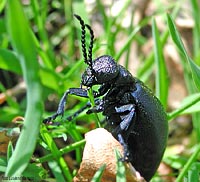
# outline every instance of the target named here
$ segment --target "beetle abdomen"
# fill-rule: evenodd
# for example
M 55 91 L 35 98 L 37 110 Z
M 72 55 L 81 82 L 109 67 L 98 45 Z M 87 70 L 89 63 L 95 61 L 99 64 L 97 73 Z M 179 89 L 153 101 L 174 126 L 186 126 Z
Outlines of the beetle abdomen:
M 136 103 L 136 111 L 137 115 L 135 123 L 134 131 L 130 135 L 128 139 L 128 144 L 130 152 L 132 156 L 131 162 L 133 165 L 141 174 L 146 180 L 150 180 L 156 171 L 159 165 L 165 150 L 167 141 L 168 133 L 168 126 L 167 117 L 163 107 L 160 102 L 142 82 L 136 80 L 136 90 L 131 93 L 134 98 Z

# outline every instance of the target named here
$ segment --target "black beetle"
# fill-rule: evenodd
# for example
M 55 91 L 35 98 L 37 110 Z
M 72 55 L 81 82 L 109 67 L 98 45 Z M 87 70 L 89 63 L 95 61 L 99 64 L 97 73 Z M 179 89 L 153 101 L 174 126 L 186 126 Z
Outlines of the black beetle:
M 60 101 L 57 112 L 53 115 L 45 119 L 43 123 L 51 123 L 58 115 L 63 115 L 67 97 L 70 94 L 88 98 L 88 89 L 95 85 L 100 85 L 99 91 L 93 91 L 96 106 L 88 110 L 86 114 L 102 112 L 106 117 L 107 128 L 111 131 L 114 137 L 120 142 L 124 149 L 123 161 L 130 161 L 137 171 L 148 181 L 150 180 L 155 173 L 159 165 L 166 147 L 168 132 L 168 124 L 166 114 L 163 107 L 160 102 L 146 86 L 139 80 L 131 75 L 131 73 L 122 66 L 116 63 L 112 56 L 104 55 L 94 60 L 92 58 L 93 39 L 94 39 L 93 31 L 90 26 L 84 23 L 80 16 L 76 15 L 74 16 L 80 21 L 82 32 L 82 48 L 84 60 L 88 67 L 82 76 L 81 84 L 81 88 L 71 88 L 67 90 Z M 85 26 L 90 32 L 91 39 L 88 50 L 88 54 L 86 51 L 85 36 Z M 89 102 L 85 107 L 78 111 L 72 116 L 67 119 L 70 120 L 85 109 L 92 106 Z M 102 99 L 98 98 L 103 95 Z M 82 88 L 82 85 L 87 88 Z

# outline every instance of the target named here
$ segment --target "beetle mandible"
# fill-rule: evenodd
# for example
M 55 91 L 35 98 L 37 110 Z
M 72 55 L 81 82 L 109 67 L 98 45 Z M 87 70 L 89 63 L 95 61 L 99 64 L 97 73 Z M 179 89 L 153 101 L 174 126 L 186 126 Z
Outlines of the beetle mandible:
M 106 118 L 107 127 L 124 148 L 124 155 L 122 159 L 125 161 L 129 161 L 140 174 L 148 181 L 150 180 L 155 173 L 159 165 L 166 147 L 168 132 L 168 128 L 167 117 L 163 107 L 159 100 L 155 97 L 148 87 L 147 87 L 138 79 L 132 76 L 130 72 L 122 66 L 116 63 L 112 57 L 108 55 L 104 55 L 92 60 L 92 53 L 94 36 L 92 28 L 82 20 L 80 16 L 74 15 L 79 21 L 81 26 L 82 34 L 81 38 L 84 61 L 88 66 L 82 76 L 80 88 L 71 88 L 66 91 L 61 99 L 56 113 L 50 117 L 45 119 L 43 123 L 51 123 L 58 115 L 63 115 L 67 97 L 69 95 L 76 95 L 82 97 L 88 98 L 88 89 L 95 85 L 100 85 L 98 91 L 93 91 L 96 106 L 91 108 L 91 104 L 89 103 L 83 108 L 67 119 L 70 120 L 84 110 L 88 108 L 87 114 L 101 112 Z M 86 34 L 85 27 L 90 31 L 90 42 L 88 52 L 86 51 L 85 34 Z M 83 84 L 86 88 L 82 88 Z M 102 99 L 98 98 L 102 95 Z

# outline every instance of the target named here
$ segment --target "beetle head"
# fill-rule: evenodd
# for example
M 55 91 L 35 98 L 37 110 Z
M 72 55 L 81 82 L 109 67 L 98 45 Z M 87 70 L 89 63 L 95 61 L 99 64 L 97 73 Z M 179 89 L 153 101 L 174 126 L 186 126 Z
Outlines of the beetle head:
M 119 69 L 116 62 L 114 60 L 111 56 L 106 55 L 99 57 L 96 59 L 92 61 L 92 51 L 93 47 L 94 35 L 93 31 L 90 26 L 84 23 L 80 16 L 76 15 L 75 16 L 79 21 L 81 26 L 82 34 L 81 39 L 82 45 L 82 49 L 84 60 L 84 61 L 88 66 L 88 67 L 85 71 L 82 76 L 81 85 L 83 85 L 89 87 L 98 84 L 106 83 L 110 81 L 118 75 Z M 90 42 L 88 50 L 88 54 L 86 51 L 85 34 L 85 26 L 90 32 Z

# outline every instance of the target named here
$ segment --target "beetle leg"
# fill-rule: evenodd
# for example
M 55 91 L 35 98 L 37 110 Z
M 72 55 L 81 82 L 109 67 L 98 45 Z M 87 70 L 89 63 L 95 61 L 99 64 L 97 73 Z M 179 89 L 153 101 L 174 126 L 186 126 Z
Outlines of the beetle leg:
M 128 148 L 128 146 L 124 140 L 124 139 L 121 133 L 118 133 L 117 136 L 117 138 L 120 144 L 123 146 L 124 152 L 123 156 L 120 160 L 124 161 L 128 161 L 129 159 L 130 154 Z
M 88 114 L 102 112 L 104 109 L 104 104 L 103 106 L 104 102 L 102 100 L 98 99 L 99 100 L 96 100 L 95 104 L 97 105 L 87 111 L 86 113 Z
M 121 117 L 122 121 L 121 121 L 119 126 L 121 131 L 127 131 L 129 129 L 130 123 L 131 123 L 133 118 L 135 115 L 135 105 L 133 104 L 126 104 L 128 105 L 124 105 L 119 107 L 115 107 L 116 112 L 118 113 L 122 113 L 122 114 L 128 111 L 128 112 L 129 113 L 124 116 L 122 115 Z
M 131 123 L 134 122 L 135 114 L 136 116 L 135 109 L 135 105 L 133 104 L 128 104 L 119 107 L 115 107 L 116 112 L 120 114 L 121 113 L 122 115 L 120 116 L 122 120 L 113 132 L 115 136 L 117 135 L 118 140 L 123 147 L 124 149 L 124 155 L 122 159 L 123 161 L 127 161 L 130 160 L 130 156 L 131 157 L 129 152 L 128 147 L 125 140 L 123 139 L 127 139 L 130 133 L 133 130 L 134 124 Z M 124 115 L 122 114 L 125 113 L 128 112 L 128 114 Z M 131 125 L 131 129 L 130 127 Z
M 73 120 L 75 117 L 76 117 L 86 109 L 91 107 L 91 103 L 89 101 L 87 104 L 73 114 L 67 117 L 66 119 L 69 121 Z
M 89 102 L 87 102 L 85 106 L 84 106 L 80 109 L 70 116 L 69 115 L 66 119 L 69 121 L 70 121 L 74 118 L 76 117 L 82 112 L 86 109 L 91 107 L 91 103 Z M 95 99 L 95 104 L 98 104 L 99 103 L 99 99 Z
M 51 121 L 56 119 L 59 115 L 63 116 L 64 112 L 64 109 L 66 104 L 66 100 L 68 95 L 75 95 L 77 96 L 89 98 L 88 97 L 87 89 L 77 88 L 71 88 L 65 92 L 61 99 L 59 103 L 58 108 L 56 112 L 56 113 L 49 117 L 43 120 L 43 123 L 50 124 L 51 124 Z

